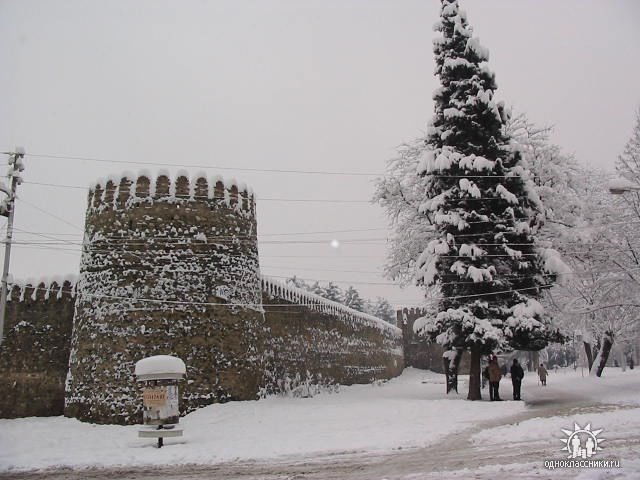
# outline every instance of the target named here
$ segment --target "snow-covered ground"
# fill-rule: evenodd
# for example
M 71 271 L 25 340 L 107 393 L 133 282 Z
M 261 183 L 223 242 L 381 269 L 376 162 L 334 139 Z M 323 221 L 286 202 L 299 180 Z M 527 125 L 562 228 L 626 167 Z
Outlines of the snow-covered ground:
M 446 468 L 449 476 L 462 475 L 470 465 L 478 475 L 484 472 L 500 479 L 508 473 L 530 470 L 529 464 L 536 464 L 543 474 L 559 474 L 542 469 L 543 461 L 566 459 L 566 452 L 561 452 L 563 435 L 562 430 L 591 422 L 594 428 L 603 428 L 604 446 L 617 445 L 625 473 L 640 479 L 640 370 L 626 371 L 608 368 L 603 378 L 582 377 L 579 371 L 568 370 L 550 373 L 547 387 L 538 386 L 534 374 L 527 374 L 523 387 L 523 397 L 527 402 L 467 402 L 464 394 L 447 398 L 444 392 L 443 375 L 408 368 L 400 377 L 383 384 L 342 387 L 339 393 L 324 393 L 311 398 L 276 397 L 252 402 L 234 402 L 206 407 L 183 418 L 184 438 L 165 439 L 165 447 L 157 450 L 153 439 L 138 439 L 136 426 L 110 426 L 92 425 L 61 417 L 0 420 L 0 472 L 58 468 L 119 467 L 197 464 L 220 464 L 230 462 L 285 462 L 289 459 L 334 456 L 356 459 L 422 451 L 460 452 L 458 440 L 464 438 L 476 453 L 489 455 L 519 447 L 532 453 L 505 464 L 466 465 L 464 451 L 458 461 L 462 470 L 455 468 L 455 463 Z M 512 397 L 509 379 L 501 381 L 501 396 L 506 400 Z M 415 478 L 440 478 L 431 467 Z M 624 450 L 624 439 L 630 439 L 629 449 Z M 459 391 L 467 391 L 464 377 Z M 384 477 L 394 478 L 390 470 Z M 536 457 L 536 452 L 544 452 L 544 456 Z

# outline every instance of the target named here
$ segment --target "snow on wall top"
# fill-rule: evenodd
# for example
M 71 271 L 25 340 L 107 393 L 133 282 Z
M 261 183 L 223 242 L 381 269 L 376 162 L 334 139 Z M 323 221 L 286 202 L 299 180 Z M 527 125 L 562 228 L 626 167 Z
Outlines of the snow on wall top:
M 234 179 L 224 179 L 220 176 L 213 176 L 209 178 L 203 172 L 199 172 L 190 178 L 188 172 L 180 171 L 173 177 L 168 171 L 160 170 L 154 175 L 146 170 L 142 170 L 136 174 L 125 172 L 117 176 L 110 176 L 98 180 L 91 185 L 89 192 L 89 209 L 102 209 L 110 207 L 127 207 L 141 202 L 161 201 L 175 203 L 184 200 L 215 200 L 222 201 L 232 209 L 255 212 L 255 196 L 253 190 L 243 183 L 239 183 Z
M 8 290 L 7 301 L 16 300 L 21 302 L 25 300 L 25 295 L 28 289 L 33 289 L 30 296 L 34 302 L 39 297 L 48 300 L 53 292 L 56 299 L 60 299 L 65 295 L 75 297 L 78 275 L 67 275 L 65 276 L 60 276 L 44 277 L 36 279 L 16 280 L 10 278 L 8 281 Z
M 377 329 L 394 337 L 402 338 L 402 330 L 377 317 L 361 312 L 307 291 L 264 276 L 261 276 L 261 283 L 263 292 L 267 293 L 273 297 L 278 297 L 290 302 L 301 305 L 316 311 L 337 316 L 340 320 L 351 320 Z

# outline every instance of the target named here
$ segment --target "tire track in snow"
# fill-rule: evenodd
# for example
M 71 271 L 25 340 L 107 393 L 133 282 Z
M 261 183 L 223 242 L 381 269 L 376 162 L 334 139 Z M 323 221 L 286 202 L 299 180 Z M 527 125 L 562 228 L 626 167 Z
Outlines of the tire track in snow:
M 474 443 L 473 436 L 485 430 L 516 424 L 531 419 L 592 413 L 596 414 L 622 409 L 640 409 L 636 406 L 591 403 L 582 399 L 578 403 L 574 397 L 566 397 L 559 402 L 534 401 L 528 410 L 512 416 L 483 422 L 448 435 L 430 447 L 397 450 L 391 453 L 359 452 L 344 452 L 328 455 L 301 457 L 292 457 L 269 461 L 242 461 L 203 466 L 199 465 L 172 466 L 164 468 L 86 469 L 75 471 L 63 470 L 0 475 L 2 479 L 30 480 L 101 480 L 105 479 L 140 480 L 195 480 L 210 479 L 243 480 L 257 479 L 266 480 L 344 480 L 458 478 L 464 469 L 476 470 L 485 467 L 505 468 L 505 473 L 514 465 L 528 468 L 529 472 L 518 472 L 518 478 L 542 478 L 553 478 L 561 473 L 566 479 L 567 470 L 546 471 L 543 467 L 543 459 L 561 459 L 558 443 L 545 441 L 533 442 L 529 439 L 489 445 Z M 607 457 L 633 449 L 640 450 L 640 433 L 630 438 L 607 438 Z M 468 478 L 495 478 L 496 470 L 491 472 L 474 474 L 467 470 Z

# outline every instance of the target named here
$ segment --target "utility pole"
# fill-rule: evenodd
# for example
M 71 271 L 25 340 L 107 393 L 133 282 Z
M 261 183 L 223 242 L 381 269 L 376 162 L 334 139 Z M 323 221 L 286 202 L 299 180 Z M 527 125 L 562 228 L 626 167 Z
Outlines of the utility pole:
M 23 182 L 20 174 L 24 169 L 24 149 L 17 147 L 14 152 L 8 152 L 9 158 L 8 166 L 9 165 L 7 177 L 10 183 L 9 187 L 0 181 L 0 192 L 4 193 L 8 196 L 0 202 L 0 216 L 7 216 L 7 222 L 5 246 L 4 264 L 1 281 L 0 308 L 0 345 L 3 341 L 6 307 L 8 292 L 8 278 L 12 240 L 16 193 L 17 186 Z

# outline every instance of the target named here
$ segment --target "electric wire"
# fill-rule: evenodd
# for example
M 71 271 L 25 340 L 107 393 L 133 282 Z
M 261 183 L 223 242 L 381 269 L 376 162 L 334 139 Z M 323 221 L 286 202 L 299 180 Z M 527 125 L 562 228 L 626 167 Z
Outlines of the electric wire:
M 515 279 L 533 279 L 543 277 L 550 275 L 549 272 L 537 275 L 520 275 L 516 274 L 503 276 L 494 279 L 481 282 L 469 281 L 457 281 L 440 283 L 440 285 L 465 284 L 500 283 L 506 280 Z M 398 286 L 400 282 L 368 282 L 359 280 L 345 279 L 329 279 L 302 277 L 296 276 L 298 279 L 308 281 L 332 281 L 350 284 Z M 18 243 L 17 248 L 32 248 L 57 251 L 70 252 L 74 252 L 76 255 L 82 253 L 81 250 L 60 248 L 42 248 L 38 246 L 22 245 Z M 609 270 L 599 270 L 598 273 L 623 273 L 640 269 L 631 267 L 625 270 L 621 269 Z M 305 269 L 295 266 L 278 266 L 262 265 L 261 268 L 290 269 L 288 270 Z M 382 273 L 380 272 L 372 272 L 341 270 L 325 270 L 337 273 Z M 205 256 L 209 257 L 214 256 L 210 253 L 196 253 L 190 252 L 186 257 L 199 256 Z M 587 272 L 579 272 L 571 271 L 562 273 L 563 276 L 577 275 L 576 276 L 584 275 Z M 137 256 L 136 253 L 144 253 L 133 251 L 123 251 L 119 253 Z M 275 278 L 289 279 L 292 277 L 273 275 L 269 275 Z M 114 250 L 101 250 L 100 253 L 110 253 Z M 322 269 L 308 268 L 306 270 L 319 271 Z M 274 258 L 272 255 L 266 258 Z M 229 257 L 234 255 L 225 254 Z M 166 252 L 169 254 L 175 252 Z
M 99 298 L 118 300 L 126 300 L 134 302 L 143 302 L 178 305 L 211 306 L 219 306 L 256 307 L 260 308 L 264 306 L 286 307 L 317 306 L 319 302 L 287 304 L 269 304 L 245 302 L 206 302 L 158 299 L 143 297 L 128 296 L 101 294 L 89 292 L 80 292 L 73 290 L 64 290 L 62 287 L 60 290 L 72 295 L 76 295 L 80 297 Z M 475 294 L 461 295 L 442 297 L 433 301 L 446 300 L 452 300 L 470 298 L 484 297 L 494 295 L 500 295 L 552 287 L 554 284 L 545 284 L 532 287 L 528 287 Z M 47 290 L 49 288 L 33 287 L 34 290 Z
M 256 200 L 261 202 L 265 201 L 280 202 L 334 203 L 363 203 L 372 204 L 376 202 L 371 199 L 323 199 L 301 198 L 290 198 L 268 197 L 257 196 Z M 90 187 L 84 187 L 73 185 L 61 184 L 57 184 L 42 182 L 28 181 L 24 180 L 22 184 L 30 185 L 47 186 L 52 187 L 78 189 L 89 191 Z M 456 200 L 475 201 L 491 200 L 494 201 L 508 201 L 502 197 L 466 197 L 452 198 Z M 102 190 L 104 192 L 115 193 L 118 189 L 116 186 L 115 188 Z M 524 199 L 528 199 L 528 196 L 519 196 L 516 198 Z M 185 196 L 185 198 L 189 198 L 189 196 Z
M 243 167 L 231 167 L 214 165 L 194 164 L 184 164 L 164 162 L 153 162 L 92 157 L 87 156 L 41 153 L 34 153 L 26 152 L 25 157 L 54 159 L 57 160 L 76 160 L 100 163 L 106 163 L 130 165 L 141 165 L 153 167 L 161 167 L 194 168 L 208 170 L 225 170 L 270 173 L 305 174 L 342 176 L 355 176 L 380 177 L 389 176 L 384 172 L 360 172 L 316 170 L 263 168 Z M 513 178 L 515 175 L 449 175 L 431 174 L 427 176 L 442 178 Z M 596 173 L 587 176 L 601 178 L 604 176 L 617 177 L 616 173 Z M 542 178 L 538 176 L 531 176 L 530 179 Z M 4 154 L 10 154 L 13 152 L 1 152 Z
M 84 232 L 84 229 L 70 222 L 65 219 L 58 216 L 38 206 L 31 203 L 31 202 L 27 201 L 20 197 L 15 198 L 21 203 L 30 207 L 53 218 L 66 224 L 80 231 Z
M 142 165 L 154 167 L 167 167 L 190 168 L 209 170 L 224 170 L 254 172 L 271 173 L 305 174 L 324 175 L 364 176 L 379 176 L 379 173 L 363 172 L 348 172 L 344 171 L 340 172 L 331 171 L 311 170 L 279 169 L 252 168 L 242 167 L 228 167 L 212 165 L 194 164 L 180 164 L 164 162 L 152 162 L 129 160 L 122 160 L 103 158 L 50 154 L 29 153 L 25 155 L 29 157 L 41 158 L 71 160 L 79 160 L 100 163 L 106 163 L 132 165 Z

